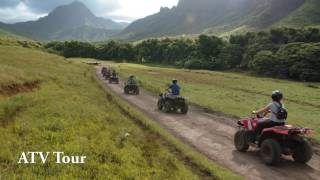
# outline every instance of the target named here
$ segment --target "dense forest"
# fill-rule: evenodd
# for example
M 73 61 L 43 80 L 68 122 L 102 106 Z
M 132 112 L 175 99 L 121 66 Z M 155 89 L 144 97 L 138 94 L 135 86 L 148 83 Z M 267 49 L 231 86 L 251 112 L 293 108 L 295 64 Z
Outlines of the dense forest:
M 51 42 L 44 45 L 48 50 L 56 52 L 66 57 L 74 57 L 93 58 L 103 60 L 113 60 L 118 62 L 153 63 L 157 63 L 168 64 L 190 69 L 227 70 L 248 71 L 263 76 L 304 81 L 320 81 L 320 30 L 315 28 L 305 28 L 301 29 L 285 28 L 276 28 L 268 31 L 254 32 L 250 32 L 240 35 L 233 35 L 227 40 L 215 36 L 201 35 L 195 39 L 171 39 L 167 38 L 163 39 L 149 39 L 134 43 L 128 43 L 113 41 L 100 44 L 95 44 L 75 41 L 57 42 Z

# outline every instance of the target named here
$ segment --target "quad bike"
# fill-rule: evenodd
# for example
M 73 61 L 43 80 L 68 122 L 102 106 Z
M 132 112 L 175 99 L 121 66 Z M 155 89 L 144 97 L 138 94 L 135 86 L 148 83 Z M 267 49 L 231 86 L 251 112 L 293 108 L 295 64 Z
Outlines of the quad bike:
M 280 163 L 281 155 L 291 155 L 295 162 L 302 163 L 306 163 L 312 158 L 313 152 L 312 146 L 310 142 L 305 138 L 305 135 L 312 133 L 313 130 L 309 128 L 295 127 L 290 125 L 278 126 L 263 129 L 261 133 L 257 139 L 255 132 L 258 125 L 259 121 L 261 121 L 265 115 L 262 116 L 254 113 L 252 113 L 252 117 L 242 119 L 238 121 L 238 125 L 239 129 L 236 133 L 234 137 L 234 141 L 235 147 L 239 152 L 245 152 L 249 149 L 249 145 L 260 148 L 260 155 L 262 159 L 266 164 L 271 165 L 276 165 Z
M 112 75 L 111 77 L 110 75 L 109 82 L 110 84 L 115 83 L 115 84 L 119 84 L 119 77 L 116 75 Z
M 188 110 L 188 106 L 187 102 L 185 98 L 181 96 L 176 96 L 172 95 L 169 93 L 162 93 L 159 95 L 158 104 L 158 110 L 160 110 L 166 113 L 175 112 L 177 112 L 179 109 L 182 114 L 187 114 Z
M 105 79 L 108 80 L 110 78 L 111 74 L 111 73 L 110 69 L 109 69 L 105 67 L 103 67 L 101 71 L 102 74 Z
M 126 83 L 124 89 L 124 93 L 127 94 L 133 94 L 138 95 L 140 94 L 140 90 L 138 84 L 134 83 L 128 84 L 130 83 Z

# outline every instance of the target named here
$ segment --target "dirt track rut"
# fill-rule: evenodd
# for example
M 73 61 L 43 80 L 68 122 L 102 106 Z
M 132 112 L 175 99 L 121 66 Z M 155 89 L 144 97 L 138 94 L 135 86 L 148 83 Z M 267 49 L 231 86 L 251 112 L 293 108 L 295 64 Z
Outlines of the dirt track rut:
M 233 136 L 236 130 L 234 121 L 236 120 L 219 114 L 207 113 L 201 108 L 191 106 L 188 115 L 170 114 L 166 114 L 158 111 L 156 106 L 157 102 L 157 97 L 146 91 L 142 90 L 139 96 L 124 95 L 123 90 L 123 84 L 118 85 L 114 84 L 108 84 L 102 77 L 100 73 L 100 68 L 97 68 L 97 75 L 100 80 L 104 82 L 105 88 L 109 88 L 112 92 L 138 108 L 151 118 L 156 121 L 175 136 L 196 149 L 210 159 L 215 161 L 221 165 L 243 176 L 247 179 L 253 180 L 266 179 L 278 180 L 283 179 L 296 179 L 303 180 L 310 179 L 314 180 L 316 179 L 320 180 L 320 158 L 318 155 L 314 155 L 313 159 L 307 164 L 305 165 L 294 163 L 291 158 L 284 157 L 280 166 L 276 167 L 265 166 L 260 159 L 258 151 L 252 148 L 246 153 L 241 153 L 235 150 L 233 143 Z

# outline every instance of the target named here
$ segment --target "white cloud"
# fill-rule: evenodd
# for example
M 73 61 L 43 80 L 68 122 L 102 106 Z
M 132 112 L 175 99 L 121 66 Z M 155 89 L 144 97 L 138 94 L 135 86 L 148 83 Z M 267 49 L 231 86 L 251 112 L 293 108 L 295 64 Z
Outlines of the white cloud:
M 98 16 L 103 17 L 110 18 L 117 21 L 124 21 L 128 22 L 159 12 L 160 7 L 172 7 L 178 4 L 178 0 L 80 0 L 85 4 Z M 18 22 L 30 20 L 35 20 L 47 14 L 51 11 L 57 6 L 66 4 L 70 3 L 75 0 L 40 0 L 42 1 L 34 0 L 20 0 L 22 1 L 15 0 L 16 4 L 13 3 L 13 0 L 6 0 L 12 2 L 11 4 L 0 2 L 0 21 L 8 23 Z
M 159 12 L 161 6 L 162 7 L 168 7 L 170 8 L 177 5 L 178 1 L 179 0 L 119 0 L 120 8 L 108 13 L 103 14 L 103 16 L 108 16 L 118 21 L 132 21 L 139 18 L 142 18 L 149 15 Z
M 38 14 L 32 13 L 26 5 L 22 2 L 20 2 L 14 7 L 9 7 L 1 8 L 0 6 L 0 20 L 1 22 L 10 23 L 24 21 L 31 20 L 35 20 L 41 17 L 47 15 L 45 14 Z

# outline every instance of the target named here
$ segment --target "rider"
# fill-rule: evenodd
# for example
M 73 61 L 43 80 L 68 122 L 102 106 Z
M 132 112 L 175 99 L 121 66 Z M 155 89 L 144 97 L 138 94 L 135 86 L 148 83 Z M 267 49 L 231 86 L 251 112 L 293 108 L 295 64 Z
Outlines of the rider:
M 115 70 L 113 70 L 112 73 L 112 77 L 117 77 L 117 74 Z
M 136 84 L 135 76 L 134 75 L 130 75 L 128 80 L 127 83 L 128 84 Z
M 257 127 L 256 132 L 257 137 L 259 136 L 264 128 L 270 128 L 276 126 L 281 126 L 285 125 L 285 121 L 286 119 L 286 115 L 284 116 L 285 118 L 283 118 L 279 119 L 279 114 L 281 118 L 281 115 L 278 113 L 282 113 L 279 110 L 285 111 L 286 114 L 287 112 L 284 106 L 281 102 L 283 98 L 283 94 L 278 90 L 276 90 L 272 92 L 272 102 L 265 107 L 253 113 L 260 115 L 258 114 L 264 114 L 271 113 L 271 114 L 270 118 L 266 119 L 259 123 Z
M 179 85 L 178 84 L 178 80 L 174 79 L 173 81 L 172 79 L 172 84 L 169 86 L 168 91 L 170 88 L 171 92 L 171 95 L 176 96 L 180 96 L 180 89 L 181 89 Z

